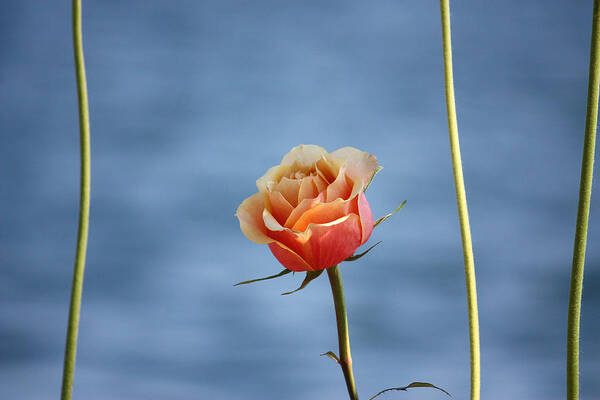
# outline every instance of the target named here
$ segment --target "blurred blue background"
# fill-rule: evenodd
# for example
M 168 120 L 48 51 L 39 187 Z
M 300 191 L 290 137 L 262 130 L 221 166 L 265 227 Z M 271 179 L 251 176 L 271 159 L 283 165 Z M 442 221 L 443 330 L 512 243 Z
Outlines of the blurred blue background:
M 326 2 L 236 1 L 84 1 L 84 37 L 90 100 L 92 140 L 92 209 L 74 399 L 342 399 L 347 396 L 339 367 L 319 353 L 337 349 L 333 305 L 325 277 L 295 295 L 279 295 L 298 286 L 301 275 L 235 288 L 235 282 L 278 272 L 281 268 L 266 247 L 246 241 L 233 214 L 239 203 L 257 190 L 253 182 L 297 143 L 316 143 L 331 151 L 348 144 L 376 155 L 384 168 L 367 194 L 376 217 L 408 199 L 408 205 L 374 232 L 372 240 L 384 243 L 360 261 L 343 265 L 356 376 L 362 399 L 384 388 L 423 379 L 444 387 L 460 400 L 469 393 L 468 329 L 464 277 L 445 114 L 439 6 L 435 1 Z M 584 124 L 592 1 L 453 1 L 453 35 L 457 105 L 477 270 L 481 329 L 483 398 L 563 399 L 567 302 Z M 53 399 L 59 392 L 77 222 L 79 169 L 78 125 L 71 41 L 70 2 L 3 2 L 0 29 L 0 398 Z M 600 342 L 600 183 L 596 180 L 591 215 L 582 318 L 582 399 L 600 398 Z M 444 399 L 443 393 L 416 388 L 410 393 L 388 393 L 381 399 Z

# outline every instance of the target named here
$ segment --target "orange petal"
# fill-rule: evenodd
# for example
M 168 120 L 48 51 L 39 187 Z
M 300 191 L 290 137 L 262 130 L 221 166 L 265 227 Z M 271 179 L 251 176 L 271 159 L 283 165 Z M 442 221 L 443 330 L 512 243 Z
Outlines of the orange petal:
M 355 214 L 351 214 L 327 224 L 311 224 L 308 229 L 309 237 L 304 250 L 310 252 L 310 265 L 315 269 L 322 269 L 331 267 L 343 261 L 354 253 L 361 243 L 361 228 L 359 216 Z
M 293 231 L 280 225 L 270 213 L 266 209 L 263 212 L 263 220 L 266 227 L 266 235 L 274 241 L 281 244 L 289 250 L 303 259 L 310 265 L 311 262 L 310 253 L 306 251 L 306 243 L 309 235 L 303 232 L 299 232 Z
M 267 230 L 263 220 L 264 203 L 265 199 L 264 194 L 260 193 L 256 193 L 243 201 L 241 205 L 238 208 L 236 214 L 239 220 L 241 230 L 248 239 L 260 244 L 265 244 L 274 241 L 266 235 Z
M 304 212 L 294 224 L 292 228 L 293 230 L 301 232 L 305 231 L 310 224 L 322 224 L 329 223 L 345 216 L 353 212 L 358 212 L 357 203 L 356 198 L 349 201 L 346 201 L 339 199 L 329 203 L 322 203 L 318 204 Z
M 314 207 L 318 204 L 322 203 L 325 197 L 323 192 L 313 199 L 306 199 L 302 200 L 298 206 L 293 210 L 284 224 L 285 227 L 291 228 L 306 211 Z
M 279 223 L 284 223 L 287 219 L 293 210 L 293 208 L 280 192 L 276 192 L 268 191 L 269 209 L 271 213 Z
M 276 220 L 268 210 L 264 209 L 262 217 L 266 228 L 266 235 L 281 248 L 287 250 L 286 254 L 291 253 L 297 257 L 293 258 L 301 259 L 308 265 L 310 265 L 310 253 L 306 251 L 306 242 L 308 238 L 307 234 L 300 232 L 295 232 L 282 226 Z
M 299 188 L 297 204 L 299 204 L 302 200 L 315 198 L 318 194 L 315 186 L 313 182 L 313 177 L 309 176 L 301 179 Z
M 330 157 L 336 159 L 343 160 L 347 170 L 346 173 L 352 178 L 360 178 L 365 185 L 378 166 L 378 164 L 376 157 L 370 154 L 351 147 L 345 147 L 330 153 Z

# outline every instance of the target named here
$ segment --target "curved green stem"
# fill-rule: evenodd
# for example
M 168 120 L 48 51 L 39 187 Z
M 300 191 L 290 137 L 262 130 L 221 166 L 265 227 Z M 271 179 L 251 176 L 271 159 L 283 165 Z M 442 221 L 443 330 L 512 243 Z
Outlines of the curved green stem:
M 339 363 L 342 369 L 346 383 L 350 399 L 353 400 L 358 400 L 358 396 L 355 383 L 352 367 L 352 361 L 350 347 L 347 316 L 343 284 L 339 264 L 327 269 L 328 276 L 332 291 L 335 309 L 338 334 L 339 350 Z
M 79 320 L 87 245 L 90 197 L 90 154 L 89 117 L 86 80 L 82 42 L 81 15 L 81 0 L 73 0 L 72 7 L 73 40 L 78 99 L 80 134 L 80 155 L 81 159 L 80 182 L 80 201 L 78 235 L 71 295 L 63 371 L 61 399 L 66 400 L 71 399 L 76 354 Z
M 599 92 L 600 62 L 599 58 L 600 48 L 600 33 L 598 28 L 600 21 L 599 1 L 595 0 L 593 10 L 592 36 L 591 43 L 589 73 L 587 106 L 585 132 L 581 172 L 579 197 L 571 276 L 568 313 L 567 344 L 567 399 L 574 400 L 579 399 L 579 337 L 581 302 L 589 214 L 592 185 Z
M 469 317 L 471 380 L 471 400 L 477 400 L 480 396 L 480 358 L 479 327 L 476 284 L 472 245 L 469 221 L 460 150 L 454 94 L 450 21 L 449 0 L 440 0 L 445 78 L 445 85 L 448 125 L 456 194 L 462 242 L 465 271 Z

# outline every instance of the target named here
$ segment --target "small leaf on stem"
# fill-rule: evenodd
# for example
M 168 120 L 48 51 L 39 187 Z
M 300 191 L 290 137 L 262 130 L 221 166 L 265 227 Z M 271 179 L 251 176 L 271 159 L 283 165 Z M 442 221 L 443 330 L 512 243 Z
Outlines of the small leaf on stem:
M 381 240 L 370 247 L 365 251 L 361 253 L 353 255 L 344 260 L 345 261 L 354 261 L 359 259 L 365 255 L 369 252 L 375 247 L 379 244 L 383 242 Z
M 241 282 L 235 284 L 234 286 L 242 285 L 256 282 L 266 280 L 273 279 L 287 274 L 291 272 L 290 270 L 286 269 L 284 269 L 284 270 L 277 274 L 262 278 L 255 279 Z
M 336 361 L 339 365 L 340 361 L 338 357 L 334 352 L 330 351 L 327 352 L 319 355 L 323 356 L 327 356 L 334 360 L 335 361 Z
M 374 227 L 378 226 L 381 223 L 390 217 L 401 209 L 402 209 L 405 204 L 406 204 L 406 200 L 402 202 L 399 207 L 392 212 L 376 220 L 374 224 Z
M 282 293 L 282 295 L 288 295 L 296 292 L 305 288 L 311 281 L 315 279 L 322 274 L 323 270 L 321 269 L 322 270 L 312 271 L 307 271 L 306 276 L 301 285 L 296 289 L 292 291 L 288 292 Z
M 413 382 L 408 385 L 403 387 L 389 388 L 381 391 L 369 399 L 369 400 L 373 400 L 374 399 L 380 395 L 388 391 L 408 391 L 406 390 L 410 388 L 421 387 L 427 387 L 436 389 L 441 391 L 447 395 L 451 397 L 453 397 L 447 391 L 430 383 L 424 382 Z

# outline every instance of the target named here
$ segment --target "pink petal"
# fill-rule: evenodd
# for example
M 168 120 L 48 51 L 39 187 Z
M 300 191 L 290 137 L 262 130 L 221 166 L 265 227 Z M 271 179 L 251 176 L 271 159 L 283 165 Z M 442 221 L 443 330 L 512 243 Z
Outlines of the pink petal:
M 310 265 L 299 256 L 288 248 L 276 242 L 274 243 L 270 243 L 269 247 L 275 257 L 283 266 L 292 271 L 312 271 L 313 269 Z
M 353 254 L 360 245 L 361 241 L 361 228 L 359 216 L 355 214 L 351 214 L 326 224 L 311 224 L 305 232 L 296 232 L 286 228 L 274 231 L 268 230 L 268 236 L 277 241 L 269 246 L 276 257 L 283 265 L 292 270 L 316 270 L 330 267 L 341 262 Z M 279 247 L 273 247 L 276 243 Z M 309 266 L 304 265 L 303 262 Z
M 310 265 L 315 269 L 322 269 L 331 267 L 343 261 L 354 253 L 361 243 L 361 228 L 359 216 L 355 214 L 350 214 L 336 221 L 326 224 L 311 224 L 308 229 L 310 233 L 309 238 L 305 246 L 306 251 L 310 251 Z
M 373 229 L 374 222 L 372 212 L 366 198 L 364 192 L 361 192 L 358 197 L 358 206 L 360 218 L 361 226 L 361 245 L 368 241 Z

